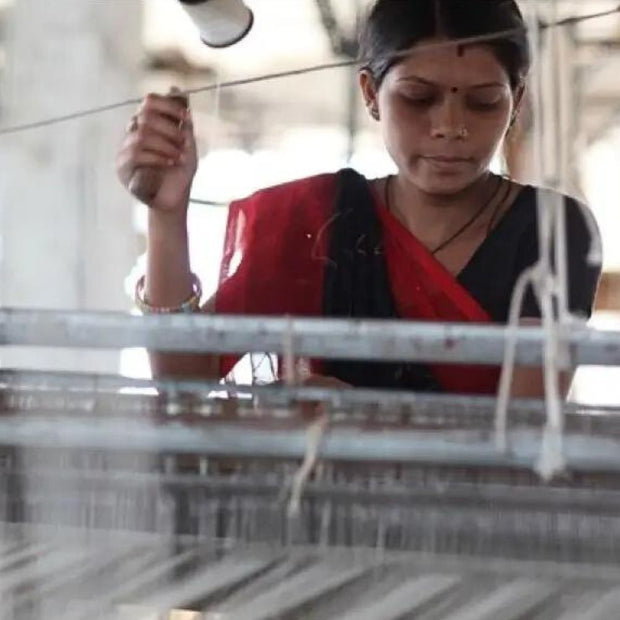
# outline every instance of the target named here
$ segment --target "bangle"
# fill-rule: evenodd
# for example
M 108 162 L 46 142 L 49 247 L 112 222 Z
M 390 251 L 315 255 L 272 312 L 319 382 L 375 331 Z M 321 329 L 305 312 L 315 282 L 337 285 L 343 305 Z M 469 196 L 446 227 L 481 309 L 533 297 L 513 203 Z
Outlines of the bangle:
M 141 276 L 136 284 L 135 291 L 135 303 L 139 310 L 144 314 L 161 314 L 184 313 L 190 313 L 199 311 L 202 294 L 202 286 L 198 277 L 192 272 L 192 293 L 189 298 L 177 306 L 169 307 L 152 306 L 146 299 L 144 294 L 145 280 L 145 275 Z

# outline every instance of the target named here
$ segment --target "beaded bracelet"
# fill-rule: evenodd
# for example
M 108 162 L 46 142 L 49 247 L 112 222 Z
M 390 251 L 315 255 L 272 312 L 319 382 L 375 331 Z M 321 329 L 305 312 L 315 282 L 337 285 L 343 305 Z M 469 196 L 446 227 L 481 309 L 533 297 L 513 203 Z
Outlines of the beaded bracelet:
M 145 281 L 145 275 L 141 276 L 136 284 L 135 291 L 135 303 L 139 310 L 144 314 L 161 314 L 184 313 L 190 313 L 199 311 L 202 294 L 202 286 L 198 277 L 192 272 L 192 294 L 188 299 L 177 306 L 169 307 L 160 307 L 151 305 L 146 301 L 144 293 Z

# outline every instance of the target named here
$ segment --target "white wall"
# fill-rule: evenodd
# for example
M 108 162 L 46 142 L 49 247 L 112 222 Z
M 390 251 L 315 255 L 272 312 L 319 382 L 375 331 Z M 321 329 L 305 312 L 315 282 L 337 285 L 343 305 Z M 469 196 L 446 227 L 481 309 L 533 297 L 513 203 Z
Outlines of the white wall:
M 137 238 L 131 227 L 131 202 L 116 180 L 113 168 L 115 152 L 131 108 L 24 133 L 0 138 L 0 303 L 4 306 L 65 309 L 128 309 L 129 304 L 121 285 L 136 253 Z M 79 0 L 19 0 L 9 11 L 6 47 L 7 65 L 2 87 L 2 126 L 24 123 L 112 102 L 136 95 L 141 51 L 141 3 L 136 1 L 102 2 Z M 65 359 L 79 368 L 100 363 L 115 371 L 118 357 L 76 355 Z M 33 361 L 36 366 L 53 367 L 62 363 L 60 353 L 42 353 Z M 28 357 L 8 355 L 2 350 L 2 365 L 30 364 Z

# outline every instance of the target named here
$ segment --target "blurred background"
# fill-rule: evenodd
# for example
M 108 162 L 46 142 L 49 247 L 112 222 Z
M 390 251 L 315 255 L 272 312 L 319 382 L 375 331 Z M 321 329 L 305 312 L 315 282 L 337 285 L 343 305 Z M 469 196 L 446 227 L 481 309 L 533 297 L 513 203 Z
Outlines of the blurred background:
M 138 97 L 151 91 L 165 92 L 173 85 L 186 89 L 353 58 L 356 24 L 371 0 L 246 0 L 256 17 L 253 29 L 240 44 L 220 51 L 204 47 L 190 19 L 176 0 L 0 0 L 0 129 Z M 132 311 L 133 286 L 144 265 L 146 208 L 129 198 L 115 177 L 114 157 L 135 106 L 129 106 L 69 122 L 0 137 L 0 302 L 3 306 L 54 309 Z M 376 129 L 363 108 L 354 68 L 339 68 L 198 94 L 191 98 L 202 160 L 192 193 L 196 200 L 225 203 L 268 185 L 349 165 L 372 178 L 393 170 Z M 535 128 L 527 108 L 516 131 L 495 165 L 523 182 L 538 182 L 541 171 L 535 169 L 531 148 L 536 130 L 543 136 L 545 165 L 561 177 L 564 190 L 589 202 L 602 230 L 605 262 L 593 325 L 605 329 L 620 329 L 620 66 L 620 14 L 564 26 L 542 41 L 536 56 L 543 69 L 544 124 Z M 107 352 L 0 350 L 2 366 L 111 372 L 144 377 L 149 371 L 143 351 Z M 192 263 L 209 293 L 215 289 L 227 207 L 194 204 L 190 212 Z M 588 368 L 579 370 L 573 397 L 599 404 L 620 402 L 620 373 L 614 369 Z M 556 19 L 614 9 L 618 0 L 523 0 L 523 12 Z

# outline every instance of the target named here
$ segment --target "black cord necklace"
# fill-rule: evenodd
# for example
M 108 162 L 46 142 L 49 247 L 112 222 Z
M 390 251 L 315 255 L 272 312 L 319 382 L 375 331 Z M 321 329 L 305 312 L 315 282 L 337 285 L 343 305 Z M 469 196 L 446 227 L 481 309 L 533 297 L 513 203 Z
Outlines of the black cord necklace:
M 506 186 L 506 190 L 501 198 L 498 202 L 492 213 L 487 226 L 486 236 L 488 236 L 494 227 L 497 216 L 501 213 L 502 208 L 506 203 L 511 195 L 512 189 L 512 184 L 508 178 L 504 177 L 500 177 L 500 184 L 502 179 L 507 181 Z
M 430 251 L 434 255 L 444 249 L 467 230 L 468 228 L 472 226 L 490 205 L 499 193 L 499 191 L 503 184 L 503 178 L 498 176 L 498 182 L 495 187 L 490 196 L 466 223 L 462 226 L 452 235 L 447 239 L 441 243 L 434 249 Z M 386 181 L 384 191 L 385 195 L 384 199 L 388 211 L 393 212 L 390 203 L 390 193 L 389 188 L 393 175 L 389 175 Z M 496 216 L 497 208 L 493 215 Z M 499 202 L 500 206 L 504 200 Z

